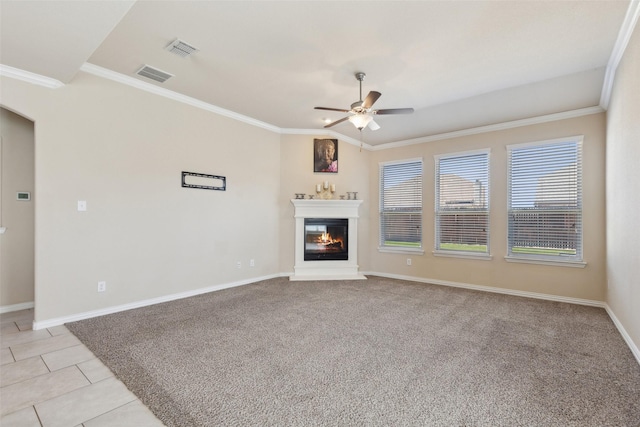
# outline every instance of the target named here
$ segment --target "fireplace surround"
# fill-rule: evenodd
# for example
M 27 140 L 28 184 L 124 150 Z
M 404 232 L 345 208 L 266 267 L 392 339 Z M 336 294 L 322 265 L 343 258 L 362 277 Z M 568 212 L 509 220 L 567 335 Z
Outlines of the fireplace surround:
M 289 280 L 360 280 L 367 278 L 358 271 L 358 263 L 357 252 L 359 207 L 363 200 L 340 200 L 292 199 L 291 202 L 294 206 L 295 228 L 294 273 Z

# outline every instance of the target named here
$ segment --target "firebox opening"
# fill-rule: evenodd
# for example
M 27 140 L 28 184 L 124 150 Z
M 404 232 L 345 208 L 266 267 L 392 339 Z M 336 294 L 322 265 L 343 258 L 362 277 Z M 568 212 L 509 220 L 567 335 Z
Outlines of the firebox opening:
M 348 219 L 324 218 L 305 218 L 304 223 L 305 236 L 304 257 L 304 261 L 323 260 L 348 260 Z

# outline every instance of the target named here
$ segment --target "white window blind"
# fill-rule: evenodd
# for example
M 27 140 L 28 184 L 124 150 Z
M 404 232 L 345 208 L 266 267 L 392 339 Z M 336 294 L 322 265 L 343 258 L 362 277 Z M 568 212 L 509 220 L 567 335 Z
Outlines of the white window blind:
M 489 254 L 489 248 L 489 150 L 480 152 L 474 152 L 451 154 L 435 157 L 435 251 L 465 252 L 479 254 Z
M 422 173 L 423 167 L 421 159 L 398 162 L 380 164 L 380 247 L 402 249 L 422 247 Z
M 530 144 L 508 146 L 508 257 L 550 260 L 582 261 L 582 136 L 566 140 Z

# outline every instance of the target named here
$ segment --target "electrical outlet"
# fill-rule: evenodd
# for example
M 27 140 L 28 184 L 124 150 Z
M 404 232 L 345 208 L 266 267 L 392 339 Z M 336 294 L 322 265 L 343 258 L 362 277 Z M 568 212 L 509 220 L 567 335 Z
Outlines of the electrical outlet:
M 106 281 L 100 281 L 98 282 L 97 291 L 100 292 L 105 292 L 106 290 Z
M 407 264 L 407 266 L 411 266 L 412 264 L 412 260 L 411 258 L 407 258 L 406 262 Z
M 249 263 L 250 267 L 255 267 L 255 260 L 253 259 L 251 259 Z
M 236 264 L 236 268 L 239 269 L 243 268 L 242 267 L 242 264 L 239 260 Z

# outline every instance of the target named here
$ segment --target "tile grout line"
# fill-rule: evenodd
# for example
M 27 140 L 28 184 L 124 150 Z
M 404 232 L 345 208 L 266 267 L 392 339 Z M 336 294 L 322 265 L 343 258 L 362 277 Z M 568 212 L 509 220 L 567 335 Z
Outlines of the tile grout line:
M 48 365 L 46 361 L 43 357 L 43 354 L 40 354 L 39 356 L 42 361 L 47 369 L 48 369 L 49 373 L 51 373 L 53 372 L 49 366 Z M 42 374 L 45 375 L 47 374 Z
M 95 384 L 95 383 L 91 381 L 82 369 L 78 366 L 79 364 L 80 363 L 76 364 L 75 363 L 74 367 L 75 365 L 89 383 L 90 384 Z M 97 359 L 97 357 L 93 356 Z M 98 380 L 96 383 L 99 382 Z M 79 362 L 82 363 L 84 362 Z M 101 379 L 100 381 L 102 381 Z
M 11 387 L 15 385 L 24 383 L 24 382 L 28 381 L 48 375 L 71 367 L 76 367 L 89 382 L 88 385 L 92 384 L 81 369 L 75 364 L 70 365 L 59 369 L 55 371 L 51 371 L 51 370 L 42 357 L 42 354 L 37 356 L 33 356 L 29 358 L 19 360 L 22 361 L 31 359 L 35 359 L 37 357 L 41 359 L 49 372 L 44 373 L 23 379 L 23 380 L 7 385 L 3 385 L 1 388 Z M 19 362 L 17 361 L 12 363 Z
M 36 402 L 32 405 L 31 405 L 38 416 L 39 421 L 40 419 L 36 406 L 57 398 L 68 394 L 88 387 L 97 383 L 92 383 L 89 380 L 79 367 L 75 364 L 76 365 L 70 365 L 64 369 L 74 367 L 78 370 L 89 383 L 80 387 L 68 391 L 49 398 L 48 399 Z M 21 408 L 6 414 L 2 416 L 6 416 L 10 414 L 25 409 Z M 52 371 L 48 373 L 42 374 L 31 378 L 36 378 L 53 373 Z M 26 381 L 28 380 L 24 380 L 19 383 Z M 40 421 L 42 427 L 42 421 Z M 14 384 L 19 384 L 18 382 Z
M 38 420 L 38 423 L 39 421 L 41 427 L 44 427 L 44 425 L 36 408 L 34 404 L 33 406 L 32 406 Z
M 76 389 L 65 392 L 66 393 L 59 394 L 51 398 L 37 403 L 33 405 L 34 409 L 42 427 L 44 427 L 37 410 L 36 405 L 40 405 L 44 403 L 69 394 L 92 386 L 108 380 L 113 379 L 120 382 L 124 385 L 121 381 L 114 376 L 102 379 L 94 383 L 91 382 L 77 365 L 69 365 L 71 366 L 75 366 L 83 375 L 90 383 Z M 126 389 L 133 398 L 133 399 L 115 408 L 113 408 L 108 411 L 86 420 L 83 421 L 78 424 L 84 426 L 85 423 L 122 407 L 133 402 L 140 399 L 128 389 L 125 384 Z
M 32 358 L 38 356 L 42 357 L 42 356 L 57 352 L 58 351 L 69 349 L 83 344 L 80 341 L 80 344 L 72 344 L 64 347 L 58 348 L 42 353 L 38 355 L 33 355 L 33 356 L 21 359 L 20 360 L 24 360 Z M 31 341 L 27 343 L 20 343 L 16 345 L 19 345 L 33 343 L 39 341 L 48 339 L 61 337 L 62 335 L 53 336 L 52 334 L 52 336 L 38 340 Z M 68 366 L 72 366 L 74 365 L 70 365 Z M 16 362 L 18 361 L 17 359 Z M 46 361 L 45 364 L 46 366 Z M 53 372 L 55 371 L 50 371 Z
M 57 336 L 52 335 L 50 331 L 47 328 L 46 330 L 48 334 L 49 332 L 49 336 L 47 337 L 38 338 L 31 340 L 23 342 L 20 342 L 11 346 L 3 347 L 0 346 L 0 348 L 6 348 L 10 350 L 14 359 L 14 361 L 17 361 L 11 349 L 11 347 L 18 345 L 28 344 L 29 343 L 33 343 L 44 340 L 52 338 L 54 338 Z M 2 336 L 9 335 L 19 334 L 21 333 L 30 331 L 31 329 L 23 331 L 19 330 L 19 331 L 12 334 L 6 334 Z
M 60 369 L 53 370 L 48 364 L 43 356 L 53 353 L 78 346 L 83 346 L 86 348 L 83 343 L 69 345 L 68 347 L 59 348 L 46 352 L 41 352 L 30 357 L 17 360 L 15 353 L 15 346 L 55 338 L 64 333 L 57 334 L 49 328 L 46 328 L 48 336 L 29 341 L 15 343 L 4 348 L 8 349 L 7 361 L 7 365 L 16 363 L 30 359 L 37 359 L 33 361 L 35 364 L 38 357 L 48 371 L 22 380 L 18 382 L 7 385 L 1 385 L 2 389 L 31 380 L 54 374 Z M 32 405 L 27 406 L 2 415 L 0 420 L 6 416 L 30 407 L 35 412 L 36 418 L 40 427 L 45 427 L 45 423 L 36 407 L 57 398 L 82 390 L 109 380 L 115 380 L 122 384 L 122 381 L 116 377 L 106 365 L 89 350 L 93 356 L 90 360 L 97 360 L 104 368 L 109 369 L 111 375 L 93 382 L 89 379 L 90 371 L 86 373 L 81 369 L 79 365 L 89 360 L 83 360 L 64 367 L 66 369 L 74 367 L 80 373 L 87 383 L 75 389 L 57 395 L 41 401 L 33 401 Z M 137 401 L 146 407 L 134 393 L 125 386 L 127 394 L 126 402 L 103 413 L 78 423 L 78 427 L 85 427 L 86 423 L 101 416 L 118 410 Z M 20 330 L 17 320 L 13 322 L 14 326 L 18 329 L 17 334 L 28 332 L 30 329 Z M 13 334 L 13 330 L 12 333 L 0 334 L 0 339 Z M 8 361 L 8 356 L 11 356 L 12 361 Z
M 92 418 L 82 421 L 81 424 L 83 426 L 88 422 L 92 420 L 100 417 L 106 414 L 108 414 L 121 408 L 132 403 L 133 402 L 141 400 L 129 390 L 127 389 L 129 392 L 134 398 L 134 399 L 119 406 L 111 409 Z

